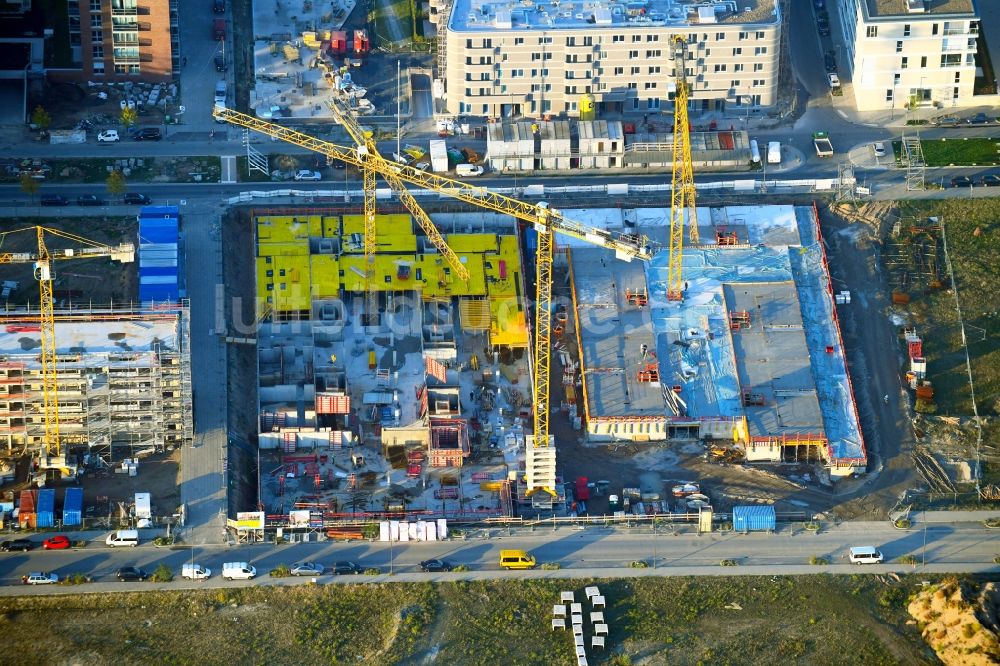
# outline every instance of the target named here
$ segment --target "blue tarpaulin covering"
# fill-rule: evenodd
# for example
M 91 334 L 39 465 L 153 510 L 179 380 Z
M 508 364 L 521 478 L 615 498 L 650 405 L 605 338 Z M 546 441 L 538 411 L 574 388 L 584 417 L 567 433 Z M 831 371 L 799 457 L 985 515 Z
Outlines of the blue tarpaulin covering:
M 179 297 L 178 239 L 179 219 L 179 209 L 173 206 L 147 206 L 140 209 L 139 222 L 139 298 L 142 303 L 176 301 Z
M 65 495 L 63 509 L 63 526 L 78 526 L 82 524 L 83 496 L 83 488 L 67 488 Z
M 50 488 L 40 490 L 38 495 L 37 516 L 37 527 L 53 527 L 55 523 L 55 490 Z
M 758 531 L 774 531 L 776 527 L 776 518 L 775 511 L 773 506 L 733 506 L 733 527 L 736 532 Z

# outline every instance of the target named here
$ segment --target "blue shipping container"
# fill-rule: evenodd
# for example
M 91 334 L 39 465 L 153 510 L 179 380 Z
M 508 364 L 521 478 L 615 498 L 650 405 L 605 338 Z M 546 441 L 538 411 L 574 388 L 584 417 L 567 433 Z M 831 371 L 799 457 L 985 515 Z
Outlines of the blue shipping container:
M 37 517 L 37 527 L 53 527 L 55 524 L 55 489 L 41 489 L 38 494 Z
M 77 526 L 82 525 L 83 495 L 83 488 L 67 488 L 64 499 L 63 512 L 63 526 Z
M 773 506 L 733 506 L 733 529 L 738 532 L 759 531 L 774 531 L 776 528 L 776 518 L 775 511 Z
M 145 206 L 140 209 L 139 218 L 177 218 L 179 214 L 179 208 L 176 206 Z

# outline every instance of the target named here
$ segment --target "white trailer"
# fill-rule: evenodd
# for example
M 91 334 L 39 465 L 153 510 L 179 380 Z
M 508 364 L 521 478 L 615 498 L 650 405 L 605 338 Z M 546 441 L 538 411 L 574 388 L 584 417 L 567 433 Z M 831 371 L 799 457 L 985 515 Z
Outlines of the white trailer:
M 448 172 L 448 160 L 446 142 L 440 139 L 429 141 L 429 150 L 431 161 L 431 167 L 433 172 L 440 173 Z

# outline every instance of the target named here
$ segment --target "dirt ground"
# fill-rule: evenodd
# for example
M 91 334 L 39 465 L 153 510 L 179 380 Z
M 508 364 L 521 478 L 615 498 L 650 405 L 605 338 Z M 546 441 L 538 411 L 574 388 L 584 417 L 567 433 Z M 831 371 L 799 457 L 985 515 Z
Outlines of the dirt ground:
M 85 515 L 89 520 L 102 518 L 118 511 L 118 502 L 130 503 L 134 501 L 134 493 L 147 492 L 151 494 L 154 515 L 162 517 L 176 512 L 180 504 L 180 448 L 173 451 L 141 457 L 138 468 L 138 475 L 134 477 L 111 470 L 106 470 L 81 476 L 79 484 L 84 490 Z
M 57 262 L 54 286 L 54 295 L 58 307 L 99 305 L 135 301 L 138 296 L 137 263 L 122 264 L 103 257 Z M 37 238 L 32 225 L 40 224 L 60 232 L 75 234 L 99 244 L 137 243 L 137 224 L 134 217 L 82 218 L 20 218 L 12 227 L 27 230 L 14 233 L 8 231 L 0 235 L 0 252 L 37 252 Z M 30 305 L 33 309 L 38 307 L 39 292 L 31 264 L 10 264 L 4 267 L 2 280 L 18 282 L 18 288 L 13 291 L 7 301 L 12 306 Z M 49 249 L 78 248 L 82 243 L 53 234 L 46 234 L 46 244 Z

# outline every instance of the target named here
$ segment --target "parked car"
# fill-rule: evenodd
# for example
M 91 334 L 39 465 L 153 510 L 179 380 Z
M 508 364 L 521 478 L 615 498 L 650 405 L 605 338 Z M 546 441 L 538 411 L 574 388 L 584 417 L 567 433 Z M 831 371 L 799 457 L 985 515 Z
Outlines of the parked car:
M 291 575 L 296 576 L 309 576 L 322 575 L 326 568 L 321 564 L 314 562 L 307 561 L 293 564 L 290 570 Z
M 959 187 L 970 187 L 974 184 L 971 178 L 966 176 L 957 176 L 951 179 L 951 186 L 956 188 Z
M 51 537 L 44 540 L 42 546 L 43 550 L 58 550 L 70 548 L 72 544 L 68 536 L 64 535 L 58 535 Z
M 835 53 L 832 51 L 826 51 L 824 55 L 824 65 L 827 72 L 835 72 L 837 68 L 836 65 Z
M 217 14 L 225 13 L 225 0 L 213 0 L 213 12 Z
M 193 563 L 186 563 L 182 565 L 182 570 L 181 577 L 193 580 L 207 580 L 211 575 L 211 569 L 206 568 L 199 564 Z
M 825 0 L 814 0 L 814 7 L 818 10 L 824 9 L 825 7 Z
M 20 551 L 24 552 L 32 550 L 34 547 L 34 543 L 27 539 L 16 539 L 4 541 L 0 544 L 0 551 L 7 552 L 16 551 Z
M 22 583 L 31 585 L 50 584 L 55 584 L 59 582 L 58 574 L 46 572 L 32 572 L 22 577 Z
M 1000 186 L 1000 175 L 989 174 L 982 176 L 981 181 L 981 185 L 985 187 L 991 187 Z
M 228 562 L 223 564 L 222 571 L 222 577 L 227 580 L 248 580 L 253 579 L 256 575 L 256 568 L 246 562 Z
M 395 161 L 404 165 L 409 166 L 413 161 L 412 157 L 404 153 L 402 154 L 394 152 L 393 151 L 392 156 Z
M 419 563 L 421 570 L 425 572 L 447 572 L 452 571 L 453 565 L 445 560 L 437 559 L 429 559 Z
M 985 112 L 981 112 L 967 119 L 967 123 L 972 124 L 987 124 L 993 121 Z
M 426 171 L 430 168 L 430 164 L 427 162 L 418 162 L 412 167 L 419 171 Z
M 831 34 L 830 25 L 828 21 L 820 17 L 817 21 L 817 27 L 819 35 L 824 36 L 828 36 Z
M 872 144 L 872 151 L 875 157 L 884 157 L 886 154 L 886 147 L 884 142 L 876 142 Z
M 834 89 L 839 88 L 841 86 L 838 74 L 834 73 L 828 73 L 827 76 L 830 87 Z
M 120 139 L 120 137 L 117 130 L 110 129 L 100 132 L 97 136 L 98 142 L 118 142 Z
M 147 205 L 151 203 L 151 199 L 147 196 L 139 193 L 126 193 L 123 198 L 123 202 L 126 204 L 135 205 Z
M 40 205 L 45 206 L 64 206 L 69 204 L 69 200 L 65 196 L 59 195 L 46 195 L 41 197 L 40 201 Z
M 137 567 L 127 566 L 119 569 L 116 574 L 119 581 L 126 582 L 144 581 L 148 578 L 148 574 L 142 569 Z
M 220 54 L 216 54 L 214 57 L 214 62 L 215 68 L 217 72 L 227 72 L 227 66 L 224 55 Z
M 932 124 L 940 126 L 957 126 L 960 122 L 960 118 L 953 116 L 942 116 L 944 117 L 939 117 L 932 120 Z
M 299 170 L 294 175 L 294 180 L 299 181 L 319 181 L 322 179 L 321 172 L 309 170 Z
M 337 575 L 360 574 L 363 570 L 359 565 L 351 561 L 339 561 L 334 564 L 332 571 L 333 574 Z
M 96 195 L 90 194 L 88 195 L 82 195 L 77 198 L 77 204 L 81 206 L 101 206 L 105 205 L 105 201 Z
M 133 140 L 140 141 L 150 140 L 157 141 L 162 139 L 161 129 L 154 127 L 147 127 L 136 130 L 132 135 Z

